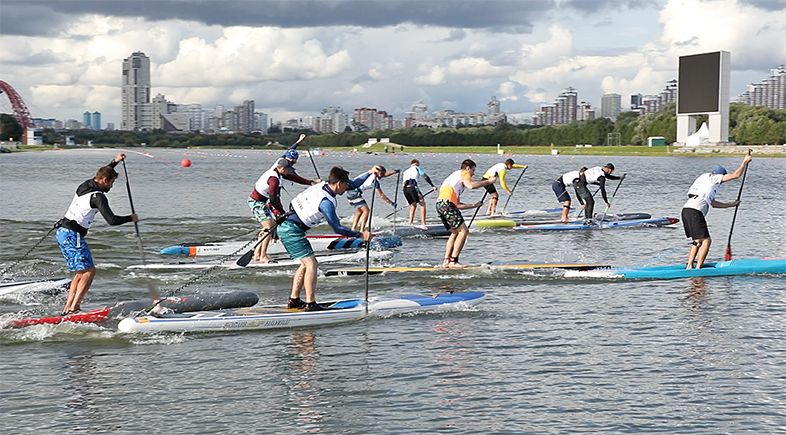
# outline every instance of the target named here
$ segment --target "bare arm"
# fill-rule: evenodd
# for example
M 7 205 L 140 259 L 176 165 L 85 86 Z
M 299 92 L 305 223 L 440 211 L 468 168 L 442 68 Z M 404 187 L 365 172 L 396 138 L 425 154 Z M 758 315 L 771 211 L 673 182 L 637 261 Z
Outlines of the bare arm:
M 736 179 L 742 176 L 747 166 L 752 159 L 751 155 L 746 155 L 744 158 L 742 163 L 733 173 L 724 175 L 721 182 L 724 182 Z

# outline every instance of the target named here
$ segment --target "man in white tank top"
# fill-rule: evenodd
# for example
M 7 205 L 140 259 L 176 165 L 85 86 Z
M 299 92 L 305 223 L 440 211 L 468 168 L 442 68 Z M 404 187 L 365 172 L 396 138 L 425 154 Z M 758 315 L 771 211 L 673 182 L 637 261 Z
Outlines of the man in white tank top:
M 688 199 L 682 210 L 681 217 L 686 236 L 693 240 L 690 250 L 686 269 L 694 269 L 694 259 L 696 263 L 695 268 L 702 268 L 711 245 L 711 239 L 705 218 L 710 206 L 714 208 L 726 208 L 735 207 L 741 204 L 739 200 L 725 203 L 714 200 L 721 183 L 739 178 L 744 172 L 752 157 L 746 154 L 741 165 L 733 173 L 728 174 L 725 168 L 718 166 L 712 172 L 703 174 L 696 179 L 688 191 Z

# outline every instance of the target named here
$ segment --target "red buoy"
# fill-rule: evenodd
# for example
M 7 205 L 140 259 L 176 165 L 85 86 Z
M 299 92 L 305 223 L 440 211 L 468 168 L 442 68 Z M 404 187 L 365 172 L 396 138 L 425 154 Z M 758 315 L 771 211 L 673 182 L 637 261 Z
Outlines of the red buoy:
M 185 158 L 181 160 L 181 166 L 184 167 L 190 167 L 191 165 L 191 160 L 187 158 Z

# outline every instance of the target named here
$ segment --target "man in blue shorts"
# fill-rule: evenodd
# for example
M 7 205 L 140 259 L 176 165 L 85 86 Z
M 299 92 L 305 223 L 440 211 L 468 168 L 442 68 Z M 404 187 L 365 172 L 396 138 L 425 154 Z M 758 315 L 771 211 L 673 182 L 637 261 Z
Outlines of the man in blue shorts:
M 63 315 L 71 314 L 80 311 L 81 302 L 89 289 L 96 274 L 91 252 L 84 238 L 92 224 L 96 214 L 100 212 L 107 222 L 111 225 L 119 225 L 129 222 L 138 222 L 138 215 L 119 216 L 115 215 L 110 208 L 105 193 L 109 192 L 118 176 L 117 172 L 113 169 L 117 164 L 125 159 L 125 154 L 121 153 L 111 162 L 98 170 L 94 178 L 80 184 L 72 201 L 64 217 L 57 224 L 56 238 L 69 270 L 77 272 L 70 285 L 69 292 Z
M 361 238 L 368 243 L 373 235 L 367 231 L 358 232 L 342 226 L 336 212 L 336 195 L 342 195 L 349 189 L 357 188 L 372 174 L 379 174 L 380 168 L 376 166 L 364 174 L 351 181 L 347 171 L 339 167 L 332 167 L 328 181 L 324 181 L 310 187 L 296 196 L 290 203 L 290 211 L 278 227 L 278 236 L 290 256 L 294 260 L 300 260 L 301 264 L 295 273 L 288 307 L 308 311 L 315 311 L 325 309 L 316 303 L 315 296 L 318 262 L 306 234 L 309 229 L 325 219 L 334 232 L 344 236 Z M 305 289 L 305 301 L 300 299 L 301 289 Z

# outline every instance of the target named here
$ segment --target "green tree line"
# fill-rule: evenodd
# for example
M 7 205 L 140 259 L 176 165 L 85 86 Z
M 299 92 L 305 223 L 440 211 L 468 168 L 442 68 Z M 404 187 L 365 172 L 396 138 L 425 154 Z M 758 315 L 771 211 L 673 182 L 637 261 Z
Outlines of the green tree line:
M 659 113 L 642 115 L 632 112 L 623 112 L 614 123 L 606 118 L 575 122 L 566 125 L 537 127 L 529 125 L 513 125 L 505 123 L 493 126 L 454 128 L 418 128 L 362 132 L 347 132 L 339 134 L 318 134 L 308 131 L 298 131 L 272 132 L 268 134 L 211 134 L 189 133 L 168 134 L 160 130 L 149 132 L 72 130 L 66 132 L 44 129 L 43 140 L 48 146 L 63 142 L 65 135 L 73 136 L 76 144 L 82 145 L 90 141 L 96 146 L 139 146 L 179 148 L 204 146 L 241 148 L 246 147 L 287 146 L 295 141 L 300 132 L 309 134 L 308 145 L 312 147 L 357 147 L 366 143 L 371 138 L 389 138 L 392 143 L 409 146 L 449 146 L 542 145 L 568 146 L 578 144 L 607 145 L 609 133 L 619 133 L 620 144 L 643 145 L 649 136 L 663 136 L 668 144 L 676 141 L 676 103 L 669 103 Z M 730 134 L 732 141 L 742 144 L 786 144 L 786 110 L 772 109 L 732 103 L 730 107 Z M 3 136 L 8 137 L 7 132 L 13 132 L 17 136 L 22 133 L 13 126 L 15 119 L 9 115 L 3 115 L 2 122 Z M 699 116 L 696 125 L 707 121 L 707 116 Z

